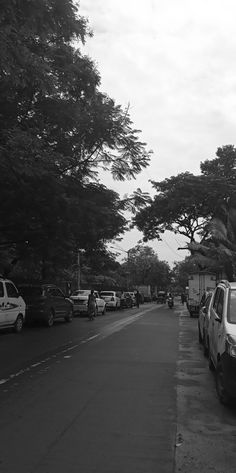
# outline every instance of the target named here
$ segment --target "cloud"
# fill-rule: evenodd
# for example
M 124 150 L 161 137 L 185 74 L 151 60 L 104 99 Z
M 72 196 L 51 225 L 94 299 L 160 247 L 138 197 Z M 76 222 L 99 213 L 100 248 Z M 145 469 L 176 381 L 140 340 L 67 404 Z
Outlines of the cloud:
M 133 183 L 133 189 L 140 187 L 144 190 L 151 190 L 149 179 L 160 180 L 187 170 L 194 173 L 200 173 L 200 162 L 213 157 L 219 145 L 235 144 L 236 103 L 236 67 L 235 56 L 236 46 L 235 23 L 236 4 L 234 0 L 148 0 L 81 0 L 81 14 L 87 15 L 94 32 L 94 37 L 89 39 L 85 49 L 96 62 L 102 78 L 101 88 L 124 107 L 130 102 L 130 114 L 135 126 L 143 131 L 140 139 L 147 142 L 147 148 L 154 151 L 150 168 L 142 172 Z M 130 192 L 131 183 L 112 183 L 109 176 L 104 180 L 121 193 Z

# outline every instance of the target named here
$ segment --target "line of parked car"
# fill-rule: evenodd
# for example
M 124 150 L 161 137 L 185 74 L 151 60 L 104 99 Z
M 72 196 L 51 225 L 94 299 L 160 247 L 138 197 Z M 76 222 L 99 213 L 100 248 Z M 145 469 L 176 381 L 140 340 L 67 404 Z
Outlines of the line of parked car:
M 201 302 L 198 321 L 198 330 L 199 342 L 203 345 L 204 355 L 208 357 L 209 363 L 209 369 L 215 372 L 216 385 L 216 389 L 220 402 L 225 405 L 229 405 L 235 403 L 236 397 L 236 282 L 230 282 L 223 280 L 217 284 L 216 289 L 212 292 L 205 294 Z
M 25 323 L 42 322 L 49 327 L 53 325 L 55 320 L 63 318 L 67 322 L 71 322 L 74 315 L 87 315 L 88 311 L 88 297 L 91 290 L 76 290 L 70 297 L 66 296 L 60 288 L 52 284 L 42 284 L 38 283 L 26 284 L 19 284 L 17 287 L 12 281 L 0 277 L 0 329 L 11 327 L 18 333 L 21 331 Z M 115 291 L 102 291 L 99 293 L 95 290 L 96 304 L 96 315 L 105 314 L 107 309 L 114 310 L 131 307 L 135 306 L 135 294 L 131 292 L 127 292 L 119 293 Z

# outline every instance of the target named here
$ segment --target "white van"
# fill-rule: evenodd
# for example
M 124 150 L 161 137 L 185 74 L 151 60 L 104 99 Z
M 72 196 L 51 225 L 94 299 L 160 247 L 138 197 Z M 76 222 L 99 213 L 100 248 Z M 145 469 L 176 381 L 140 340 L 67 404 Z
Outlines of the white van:
M 224 404 L 230 404 L 231 400 L 236 399 L 236 282 L 229 282 L 224 280 L 218 284 L 213 294 L 212 302 L 210 308 L 210 313 L 208 331 L 209 363 L 209 368 L 216 370 L 216 388 L 219 399 Z
M 16 287 L 13 282 L 9 280 L 4 278 L 0 278 L 0 329 L 11 327 L 18 333 L 22 330 L 25 318 L 25 309 L 26 305 L 23 299 L 20 295 Z

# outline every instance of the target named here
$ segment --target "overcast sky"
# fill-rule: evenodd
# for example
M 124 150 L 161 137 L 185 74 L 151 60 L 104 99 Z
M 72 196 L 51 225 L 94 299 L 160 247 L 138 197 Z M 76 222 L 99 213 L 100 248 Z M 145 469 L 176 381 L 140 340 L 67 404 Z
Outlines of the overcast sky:
M 101 90 L 105 92 L 124 108 L 130 103 L 130 115 L 135 127 L 142 130 L 141 138 L 153 152 L 151 165 L 138 176 L 136 180 L 122 184 L 112 181 L 110 177 L 104 178 L 104 184 L 122 194 L 140 187 L 144 191 L 153 192 L 148 179 L 160 180 L 185 171 L 189 171 L 198 174 L 201 160 L 214 158 L 218 147 L 228 144 L 235 144 L 236 104 L 236 35 L 235 31 L 236 7 L 236 0 L 80 0 L 80 13 L 88 18 L 94 34 L 87 42 L 85 50 L 95 62 L 101 75 Z M 163 243 L 155 242 L 150 243 L 158 254 L 159 258 L 167 261 L 172 265 L 174 261 L 180 261 L 187 253 L 176 250 L 183 241 L 180 237 L 165 234 Z M 142 235 L 135 231 L 127 235 L 119 246 L 126 250 L 134 246 Z

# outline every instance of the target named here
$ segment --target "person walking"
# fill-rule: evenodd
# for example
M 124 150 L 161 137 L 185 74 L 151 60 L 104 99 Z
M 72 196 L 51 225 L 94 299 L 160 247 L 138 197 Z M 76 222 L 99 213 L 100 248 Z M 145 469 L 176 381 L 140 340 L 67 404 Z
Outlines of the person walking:
M 96 315 L 96 298 L 94 294 L 94 290 L 92 288 L 90 295 L 89 293 L 88 302 L 88 316 L 89 320 L 93 320 Z

